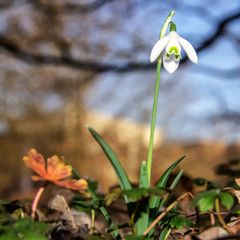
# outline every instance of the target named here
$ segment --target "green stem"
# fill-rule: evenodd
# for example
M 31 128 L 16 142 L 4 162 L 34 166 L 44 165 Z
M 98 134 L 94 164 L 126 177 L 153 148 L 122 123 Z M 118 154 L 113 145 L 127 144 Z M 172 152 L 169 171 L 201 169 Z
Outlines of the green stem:
M 218 219 L 223 228 L 231 235 L 232 235 L 232 233 L 229 229 L 222 216 L 221 217 L 219 202 L 219 198 L 216 198 L 215 201 L 215 206 Z
M 120 234 L 118 230 L 116 225 L 113 223 L 111 218 L 108 212 L 104 206 L 100 206 L 99 209 L 105 219 L 112 231 L 111 234 L 115 240 L 120 240 L 122 239 Z M 91 196 L 93 200 L 98 201 L 100 200 L 97 194 L 92 190 L 90 186 L 89 186 L 87 190 L 88 192 Z M 81 175 L 79 173 L 76 168 L 72 167 L 73 174 L 77 179 L 81 179 Z M 66 160 L 65 161 L 68 163 Z
M 147 169 L 147 170 L 149 182 L 150 185 L 151 176 L 151 172 L 152 160 L 153 150 L 154 136 L 156 124 L 157 114 L 157 109 L 159 92 L 160 82 L 160 74 L 161 72 L 162 58 L 160 54 L 157 65 L 157 73 L 155 85 L 154 96 L 152 113 L 151 124 L 150 136 L 148 150 Z M 167 17 L 162 27 L 160 34 L 160 38 L 163 38 L 169 25 L 171 21 L 171 19 L 175 13 L 174 11 L 171 11 Z
M 157 64 L 157 75 L 155 85 L 154 96 L 152 113 L 151 126 L 149 143 L 148 150 L 147 169 L 148 177 L 148 181 L 150 185 L 151 176 L 151 172 L 152 158 L 153 150 L 154 138 L 156 123 L 157 116 L 157 112 L 158 98 L 159 94 L 160 80 L 161 67 L 162 61 L 160 57 Z
M 99 209 L 103 215 L 108 224 L 112 231 L 111 233 L 114 238 L 114 239 L 119 240 L 121 239 L 121 237 L 118 231 L 116 226 L 112 221 L 111 217 L 110 216 L 105 208 L 106 207 L 101 206 Z M 92 199 L 97 201 L 99 200 L 97 196 L 93 190 L 89 187 L 88 186 L 88 191 L 92 198 Z M 76 176 L 81 176 L 78 174 L 79 173 L 75 171 L 75 173 L 78 175 Z

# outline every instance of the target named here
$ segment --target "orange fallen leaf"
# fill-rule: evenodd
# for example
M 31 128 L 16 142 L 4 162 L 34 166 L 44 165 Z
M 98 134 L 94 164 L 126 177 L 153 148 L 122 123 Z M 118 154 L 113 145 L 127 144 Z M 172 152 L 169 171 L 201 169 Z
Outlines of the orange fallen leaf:
M 45 160 L 43 156 L 34 149 L 31 149 L 28 153 L 28 155 L 23 157 L 23 161 L 24 161 L 26 166 L 30 168 L 38 174 L 38 176 L 32 176 L 32 180 L 35 181 L 49 181 L 59 186 L 74 190 L 83 190 L 87 189 L 88 184 L 87 184 L 86 180 L 82 179 L 77 180 L 71 179 L 68 178 L 71 177 L 72 172 L 72 168 L 70 165 L 66 165 L 63 160 L 62 160 L 57 156 L 55 155 Z

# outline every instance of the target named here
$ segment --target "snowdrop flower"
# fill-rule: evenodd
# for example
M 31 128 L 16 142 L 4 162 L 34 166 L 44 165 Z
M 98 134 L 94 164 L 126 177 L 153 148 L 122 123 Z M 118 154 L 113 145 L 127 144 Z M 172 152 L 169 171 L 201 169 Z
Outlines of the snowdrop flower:
M 198 58 L 195 50 L 192 45 L 188 41 L 177 34 L 175 24 L 172 23 L 170 29 L 170 33 L 166 36 L 157 41 L 153 47 L 150 56 L 150 61 L 153 62 L 158 58 L 165 48 L 165 52 L 163 56 L 163 64 L 165 69 L 170 73 L 172 73 L 176 71 L 179 65 L 179 64 L 181 57 L 181 49 L 182 47 L 185 51 L 189 59 L 193 62 L 197 64 L 198 60 Z

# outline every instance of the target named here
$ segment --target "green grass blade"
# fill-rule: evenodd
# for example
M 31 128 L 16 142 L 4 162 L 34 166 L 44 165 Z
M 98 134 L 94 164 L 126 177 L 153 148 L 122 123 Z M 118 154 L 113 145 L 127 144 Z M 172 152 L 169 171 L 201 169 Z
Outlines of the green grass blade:
M 167 239 L 171 232 L 171 229 L 166 227 L 167 228 L 164 228 L 161 232 L 159 239 L 160 240 L 167 240 Z
M 169 188 L 171 190 L 173 190 L 174 189 L 181 178 L 183 174 L 183 170 L 181 170 L 174 179 L 171 184 Z M 168 198 L 161 198 L 159 202 L 158 209 L 161 208 L 167 199 Z
M 99 144 L 104 152 L 108 158 L 114 169 L 117 175 L 121 188 L 124 190 L 132 189 L 132 186 L 126 173 L 116 155 L 109 145 L 108 144 L 94 129 L 90 128 L 88 128 L 91 134 Z
M 182 157 L 173 163 L 162 175 L 158 181 L 156 185 L 157 187 L 162 188 L 166 187 L 167 182 L 173 170 L 185 157 L 184 155 L 183 157 Z M 160 201 L 160 197 L 154 196 L 150 199 L 149 206 L 151 208 L 158 208 L 159 203 Z
M 181 170 L 174 179 L 171 184 L 169 189 L 172 190 L 175 188 L 181 178 L 183 174 L 183 170 Z
M 132 186 L 128 177 L 128 176 L 122 166 L 116 155 L 109 145 L 108 144 L 94 129 L 90 128 L 88 128 L 91 134 L 94 138 L 99 144 L 102 149 L 108 158 L 114 169 L 119 181 L 120 186 L 122 190 L 131 190 L 132 188 Z M 124 199 L 128 209 L 128 213 L 130 217 L 134 211 L 135 207 L 135 204 L 130 202 L 130 201 L 127 196 L 124 196 Z
M 136 225 L 135 223 L 136 229 L 136 234 L 139 235 L 143 234 L 145 230 L 148 226 L 149 214 L 149 210 L 147 205 L 146 205 L 142 207 L 142 210 L 139 215 L 138 219 L 136 219 Z M 143 161 L 140 168 L 139 184 L 139 188 L 148 188 L 149 186 L 148 176 L 147 171 L 147 166 L 146 161 Z
M 117 240 L 121 240 L 121 237 L 118 231 L 116 226 L 112 221 L 110 216 L 107 211 L 105 207 L 101 206 L 99 209 L 102 214 L 108 225 L 111 229 L 116 229 L 112 232 L 112 236 Z M 87 190 L 91 196 L 93 200 L 98 201 L 100 201 L 101 200 L 89 186 Z M 75 178 L 80 179 L 81 179 L 81 176 L 77 170 L 77 169 L 72 166 L 72 172 Z
M 140 168 L 139 184 L 139 188 L 147 188 L 149 187 L 149 183 L 147 173 L 147 166 L 146 161 L 143 161 Z
M 184 155 L 183 157 L 182 157 L 173 163 L 162 175 L 158 181 L 156 185 L 158 187 L 166 187 L 167 182 L 173 170 L 185 157 Z
M 149 223 L 151 223 L 156 217 L 158 213 L 159 208 L 164 204 L 165 200 L 162 199 L 164 198 L 157 196 L 152 196 L 149 201 Z M 156 185 L 157 187 L 162 188 L 166 187 L 166 185 L 171 174 L 174 169 L 185 157 L 186 156 L 183 156 L 172 164 L 162 175 Z M 177 183 L 177 178 L 176 181 L 174 179 L 174 184 L 171 185 L 175 186 L 173 185 Z M 179 177 L 180 177 L 180 175 L 176 175 Z

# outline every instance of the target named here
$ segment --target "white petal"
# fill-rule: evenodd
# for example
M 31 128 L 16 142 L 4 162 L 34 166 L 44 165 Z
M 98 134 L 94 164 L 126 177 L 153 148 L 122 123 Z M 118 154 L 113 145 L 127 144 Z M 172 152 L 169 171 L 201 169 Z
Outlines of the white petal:
M 170 56 L 170 59 L 166 59 L 166 57 L 163 57 L 163 64 L 165 69 L 170 73 L 172 73 L 176 71 L 179 65 L 180 59 L 178 60 L 175 59 L 174 56 Z
M 169 38 L 173 38 L 178 39 L 179 36 L 177 32 L 175 31 L 171 31 L 168 35 L 171 37 Z
M 181 45 L 185 51 L 188 57 L 192 62 L 197 63 L 198 63 L 198 58 L 195 50 L 191 44 L 192 43 L 190 43 L 185 39 L 179 36 L 178 39 Z
M 171 54 L 170 51 L 170 49 L 174 47 L 175 48 L 176 48 L 178 53 L 175 52 L 175 53 L 180 55 L 181 51 L 181 47 L 179 43 L 178 39 L 174 38 L 170 38 L 170 39 L 166 47 L 166 52 L 170 54 Z
M 154 62 L 159 56 L 163 50 L 166 46 L 169 40 L 169 36 L 165 36 L 165 37 L 157 41 L 153 47 L 151 51 L 150 58 L 150 62 Z

